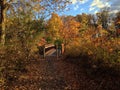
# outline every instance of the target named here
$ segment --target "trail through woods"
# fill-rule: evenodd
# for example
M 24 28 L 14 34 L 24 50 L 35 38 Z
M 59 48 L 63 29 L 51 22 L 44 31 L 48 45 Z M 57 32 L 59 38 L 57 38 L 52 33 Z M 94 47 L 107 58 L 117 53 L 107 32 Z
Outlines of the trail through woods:
M 81 62 L 77 63 L 77 58 L 76 60 L 72 59 L 64 60 L 56 60 L 56 58 L 54 57 L 50 57 L 50 56 L 45 59 L 47 60 L 31 60 L 29 64 L 27 66 L 28 71 L 27 73 L 21 74 L 20 79 L 16 81 L 9 84 L 9 89 L 7 90 L 119 90 L 120 86 L 120 79 L 116 77 L 105 76 L 99 75 L 101 77 L 90 77 L 85 73 L 85 69 L 83 67 Z

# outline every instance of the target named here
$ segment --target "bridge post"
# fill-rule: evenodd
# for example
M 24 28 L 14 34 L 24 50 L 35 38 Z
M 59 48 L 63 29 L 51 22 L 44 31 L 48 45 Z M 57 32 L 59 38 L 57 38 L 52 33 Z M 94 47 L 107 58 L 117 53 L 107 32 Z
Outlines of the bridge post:
M 64 44 L 62 42 L 61 47 L 61 54 L 65 53 L 64 52 Z
M 45 60 L 45 43 L 43 46 L 43 57 Z
M 56 56 L 58 60 L 58 44 L 56 44 Z

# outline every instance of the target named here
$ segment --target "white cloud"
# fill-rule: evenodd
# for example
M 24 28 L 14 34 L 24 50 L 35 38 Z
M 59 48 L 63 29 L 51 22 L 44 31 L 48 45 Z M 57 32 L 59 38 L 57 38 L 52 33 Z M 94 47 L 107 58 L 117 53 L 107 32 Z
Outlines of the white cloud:
M 80 3 L 83 4 L 89 1 L 87 0 L 79 0 Z
M 79 7 L 79 5 L 76 5 L 74 8 L 74 10 L 77 10 Z
M 98 13 L 98 10 L 96 10 L 95 9 L 94 14 Z
M 81 8 L 80 10 L 83 11 L 85 9 Z
M 72 4 L 76 4 L 77 2 L 77 0 L 71 0 Z
M 87 2 L 89 1 L 87 0 L 70 0 L 74 6 L 74 10 L 75 10 L 79 9 L 79 5 L 82 4 L 83 4 Z
M 118 10 L 112 10 L 110 13 L 110 14 L 117 13 L 120 11 Z
M 109 13 L 118 13 L 116 12 L 120 11 L 120 0 L 114 0 L 110 2 L 112 3 L 111 6 L 111 12 Z
M 91 3 L 90 7 L 95 7 L 99 8 L 110 7 L 110 4 L 104 0 L 105 1 L 101 0 L 93 0 L 92 5 Z
M 89 11 L 91 11 L 95 10 L 95 7 L 91 7 L 90 6 Z
M 93 10 L 91 8 L 95 7 L 96 9 L 100 9 L 106 7 L 110 7 L 111 11 L 110 13 L 116 13 L 120 11 L 120 0 L 93 0 L 92 4 L 90 5 L 90 9 L 88 10 Z
M 94 15 L 95 14 L 99 11 L 97 10 L 107 7 L 111 7 L 111 5 L 109 1 L 111 0 L 93 0 L 90 6 L 89 11 L 94 11 Z
M 72 4 L 78 4 L 76 3 L 83 4 L 89 1 L 87 0 L 71 0 Z

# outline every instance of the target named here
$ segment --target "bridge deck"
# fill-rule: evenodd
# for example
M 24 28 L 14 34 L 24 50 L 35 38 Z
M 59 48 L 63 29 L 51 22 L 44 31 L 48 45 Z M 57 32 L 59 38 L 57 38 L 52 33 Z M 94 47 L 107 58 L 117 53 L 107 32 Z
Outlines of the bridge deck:
M 52 49 L 48 51 L 44 54 L 47 56 L 55 56 L 56 54 L 56 49 Z

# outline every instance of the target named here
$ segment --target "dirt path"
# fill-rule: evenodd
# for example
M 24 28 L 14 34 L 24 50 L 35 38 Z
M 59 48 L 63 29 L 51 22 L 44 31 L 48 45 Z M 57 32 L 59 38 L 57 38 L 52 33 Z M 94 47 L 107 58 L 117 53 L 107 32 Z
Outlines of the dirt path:
M 84 71 L 83 67 L 79 64 L 78 66 L 76 63 L 68 61 L 60 60 L 56 60 L 56 58 L 54 57 L 48 57 L 46 58 L 48 59 L 44 60 L 31 61 L 30 64 L 27 65 L 28 72 L 21 75 L 18 81 L 14 82 L 8 90 L 118 90 L 119 86 L 120 88 L 120 83 L 114 83 L 114 87 L 116 87 L 112 89 L 113 85 L 112 87 L 113 84 L 111 84 L 112 80 L 111 78 L 101 78 L 101 79 L 97 81 L 93 78 L 88 77 Z M 108 85 L 107 87 L 106 89 L 106 85 Z M 107 84 L 106 82 L 107 80 Z

